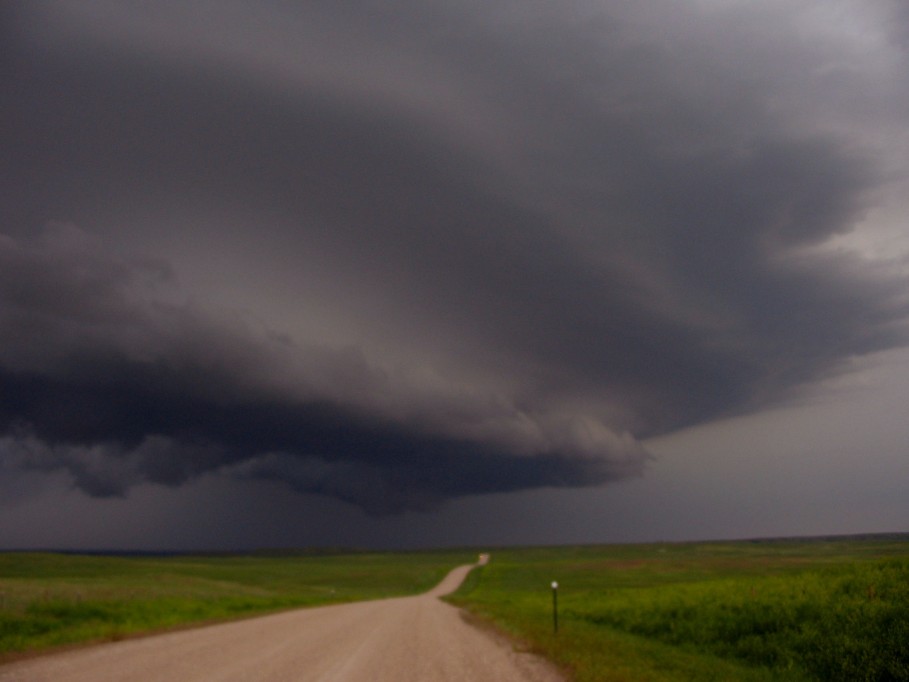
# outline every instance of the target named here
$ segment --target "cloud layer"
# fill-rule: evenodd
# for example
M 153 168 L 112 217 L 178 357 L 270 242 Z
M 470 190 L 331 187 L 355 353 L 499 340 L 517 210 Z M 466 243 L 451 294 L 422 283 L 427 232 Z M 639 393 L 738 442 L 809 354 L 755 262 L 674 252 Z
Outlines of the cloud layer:
M 531 416 L 495 396 L 460 397 L 414 386 L 370 368 L 357 351 L 298 345 L 238 320 L 220 321 L 184 302 L 174 302 L 167 269 L 157 263 L 126 262 L 104 253 L 100 243 L 72 226 L 55 226 L 36 244 L 25 247 L 6 237 L 0 244 L 0 328 L 4 329 L 0 362 L 0 428 L 8 437 L 4 450 L 26 468 L 66 467 L 82 489 L 93 495 L 118 495 L 143 479 L 175 486 L 206 471 L 225 470 L 236 476 L 281 478 L 298 490 L 333 495 L 377 512 L 432 507 L 447 497 L 548 486 L 590 485 L 640 472 L 644 451 L 629 437 L 617 437 L 598 424 L 544 414 Z
M 206 472 L 283 480 L 298 490 L 335 496 L 376 512 L 431 508 L 450 497 L 550 486 L 593 486 L 642 472 L 648 455 L 637 439 L 778 403 L 798 387 L 840 369 L 852 357 L 906 344 L 907 295 L 902 262 L 874 262 L 830 245 L 855 229 L 895 183 L 905 182 L 907 87 L 897 65 L 906 47 L 896 4 L 750 3 L 563 4 L 525 3 L 272 3 L 250 11 L 243 3 L 161 3 L 149 14 L 139 4 L 52 2 L 7 7 L 2 88 L 12 96 L 0 128 L 4 148 L 0 253 L 0 451 L 28 468 L 64 468 L 92 495 L 121 494 L 142 480 L 175 485 Z

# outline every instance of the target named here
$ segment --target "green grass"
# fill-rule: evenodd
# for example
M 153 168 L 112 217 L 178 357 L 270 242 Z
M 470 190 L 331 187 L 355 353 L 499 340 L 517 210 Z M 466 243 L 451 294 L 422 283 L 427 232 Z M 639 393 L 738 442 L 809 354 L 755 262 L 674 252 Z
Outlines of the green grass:
M 474 572 L 452 600 L 517 637 L 530 648 L 567 667 L 578 681 L 659 680 L 778 680 L 798 682 L 809 680 L 909 680 L 909 541 L 871 539 L 858 540 L 715 543 L 503 550 L 493 553 L 491 564 Z M 551 580 L 559 581 L 559 634 L 553 634 Z
M 579 682 L 722 680 L 805 682 L 811 680 L 909 680 L 909 543 L 904 540 L 857 540 L 708 543 L 518 549 L 494 551 L 490 565 L 473 572 L 452 600 L 513 635 L 519 642 L 566 667 Z M 465 552 L 369 553 L 339 555 L 89 556 L 36 553 L 0 553 L 0 657 L 78 643 L 118 639 L 134 634 L 291 608 L 417 593 L 432 587 L 454 566 L 475 561 L 475 553 Z M 551 580 L 559 580 L 559 634 L 553 634 Z
M 364 553 L 340 555 L 248 555 L 136 557 L 96 556 L 42 553 L 0 553 L 0 658 L 23 652 L 35 652 L 69 644 L 118 639 L 138 633 L 161 630 L 189 624 L 223 620 L 301 606 L 310 606 L 419 593 L 432 587 L 454 566 L 475 561 L 476 555 L 469 552 L 422 552 L 418 553 Z

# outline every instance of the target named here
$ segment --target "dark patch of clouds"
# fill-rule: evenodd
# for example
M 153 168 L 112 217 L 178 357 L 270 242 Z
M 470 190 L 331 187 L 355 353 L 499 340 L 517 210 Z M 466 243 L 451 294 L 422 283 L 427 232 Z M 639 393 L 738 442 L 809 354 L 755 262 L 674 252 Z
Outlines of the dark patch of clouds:
M 422 403 L 416 413 L 429 420 L 430 429 L 410 418 L 395 418 L 375 392 L 403 391 L 399 401 L 421 401 L 420 389 L 383 384 L 355 353 L 299 346 L 264 335 L 259 339 L 239 322 L 223 324 L 187 304 L 162 301 L 142 283 L 148 267 L 104 254 L 101 245 L 71 226 L 58 226 L 36 244 L 24 246 L 7 237 L 0 246 L 0 304 L 4 333 L 0 370 L 0 432 L 11 438 L 2 449 L 31 469 L 66 468 L 80 488 L 95 496 L 120 495 L 141 480 L 176 486 L 205 472 L 231 467 L 237 476 L 272 478 L 282 475 L 297 490 L 335 495 L 377 513 L 431 507 L 450 497 L 549 486 L 592 485 L 639 472 L 644 456 L 640 446 L 630 441 L 615 447 L 600 442 L 588 453 L 583 445 L 535 435 L 529 452 L 505 439 L 455 436 L 466 416 L 452 400 L 439 402 L 440 415 Z M 155 264 L 155 281 L 166 270 Z M 274 461 L 294 463 L 276 468 Z
M 879 116 L 829 109 L 851 92 L 870 95 L 860 63 L 844 70 L 829 31 L 812 32 L 800 10 L 751 4 L 695 9 L 662 2 L 647 10 L 625 2 L 592 7 L 495 2 L 482 5 L 322 3 L 262 5 L 253 16 L 238 3 L 225 3 L 204 23 L 196 5 L 163 3 L 148 17 L 138 5 L 59 3 L 10 15 L 20 26 L 2 87 L 13 95 L 2 120 L 4 224 L 0 346 L 4 427 L 41 440 L 91 493 L 120 493 L 138 479 L 176 484 L 210 469 L 285 481 L 299 490 L 329 494 L 376 511 L 428 507 L 448 497 L 549 485 L 590 485 L 639 472 L 647 455 L 633 439 L 773 404 L 801 384 L 827 375 L 851 357 L 906 344 L 904 276 L 824 245 L 856 227 L 889 177 L 866 141 Z M 215 270 L 220 251 L 247 269 L 212 275 L 223 283 L 265 277 L 300 296 L 299 306 L 283 306 L 293 341 L 273 316 L 264 329 L 194 304 L 168 273 Z M 121 244 L 162 244 L 168 259 L 141 262 L 115 257 L 76 228 L 59 228 L 31 247 L 25 238 L 51 219 L 71 220 Z M 307 306 L 325 300 L 355 329 L 356 348 L 309 341 Z M 121 468 L 106 478 L 74 464 L 92 448 Z M 258 293 L 264 309 L 277 289 Z

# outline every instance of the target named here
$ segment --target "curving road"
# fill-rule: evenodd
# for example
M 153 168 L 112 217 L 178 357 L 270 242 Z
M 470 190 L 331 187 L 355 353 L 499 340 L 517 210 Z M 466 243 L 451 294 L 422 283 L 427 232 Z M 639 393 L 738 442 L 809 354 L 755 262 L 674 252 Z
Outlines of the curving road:
M 555 682 L 562 679 L 548 663 L 529 654 L 515 652 L 513 648 L 464 622 L 458 610 L 436 598 L 455 590 L 473 566 L 455 568 L 435 589 L 423 595 L 292 611 L 225 624 L 101 645 L 0 666 L 0 682 L 382 682 L 508 681 Z

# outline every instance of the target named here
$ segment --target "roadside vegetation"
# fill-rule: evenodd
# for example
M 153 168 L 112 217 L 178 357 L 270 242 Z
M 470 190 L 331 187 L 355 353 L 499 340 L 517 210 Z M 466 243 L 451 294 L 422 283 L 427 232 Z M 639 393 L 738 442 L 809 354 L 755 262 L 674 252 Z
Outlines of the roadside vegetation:
M 634 546 L 541 548 L 494 551 L 490 564 L 476 570 L 450 600 L 511 634 L 527 647 L 563 665 L 579 682 L 713 680 L 780 681 L 880 681 L 909 680 L 909 538 L 900 537 L 870 539 L 640 545 Z M 558 634 L 554 633 L 551 581 L 558 581 Z
M 0 553 L 0 660 L 25 652 L 35 652 L 69 644 L 120 639 L 134 634 L 241 617 L 301 606 L 314 606 L 419 593 L 432 588 L 454 566 L 475 561 L 477 555 L 467 552 L 421 552 L 417 553 L 365 553 L 329 555 L 279 554 L 188 556 L 99 556 L 41 553 Z

